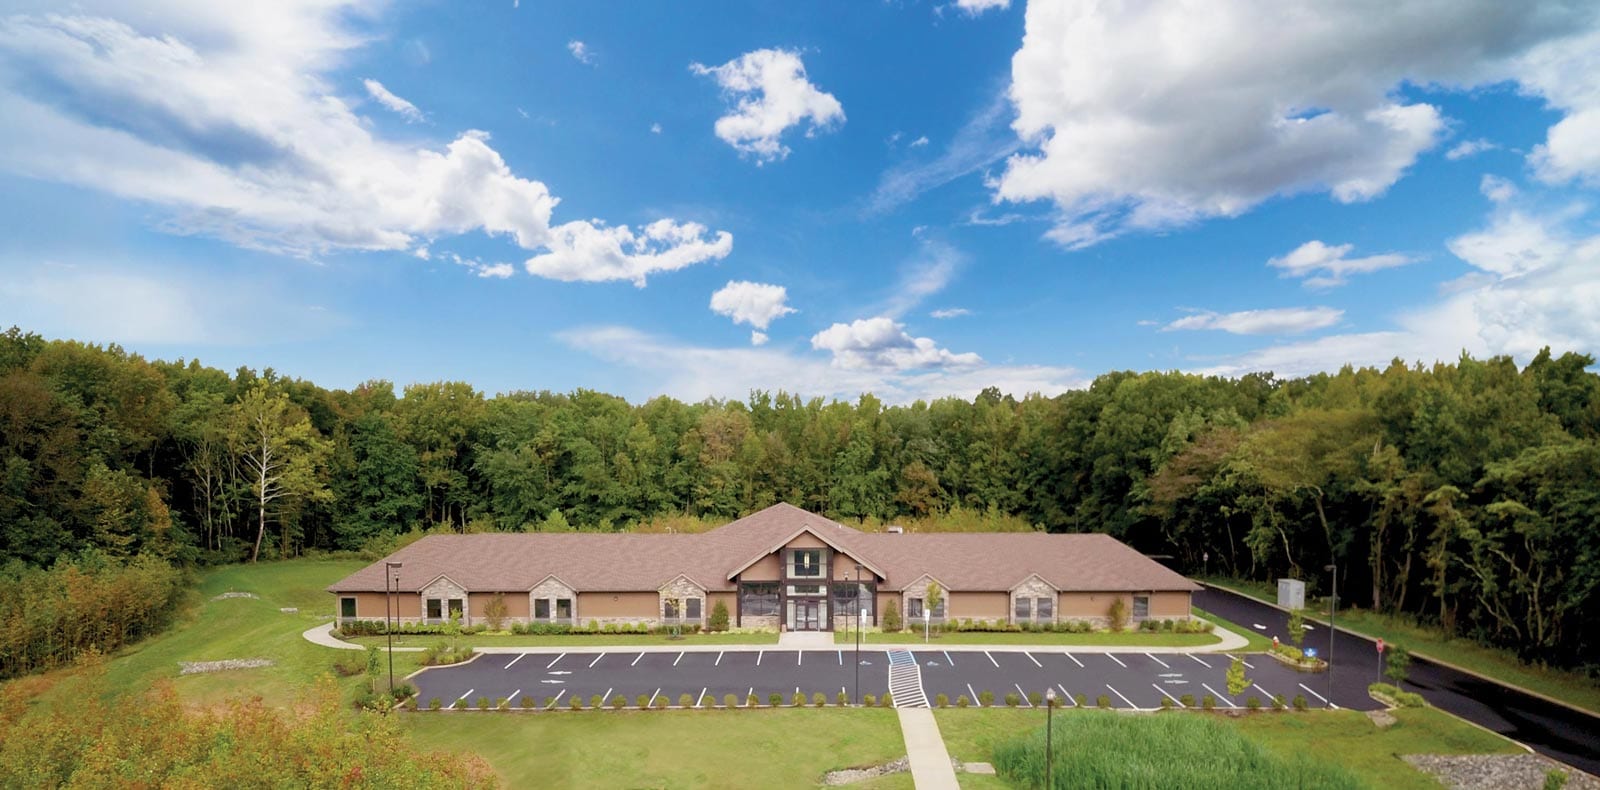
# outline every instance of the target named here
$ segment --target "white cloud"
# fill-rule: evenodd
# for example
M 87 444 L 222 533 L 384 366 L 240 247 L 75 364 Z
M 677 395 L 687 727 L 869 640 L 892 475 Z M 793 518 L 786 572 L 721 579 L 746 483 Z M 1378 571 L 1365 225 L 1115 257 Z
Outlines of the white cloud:
M 1282 270 L 1281 277 L 1307 278 L 1303 284 L 1308 287 L 1330 287 L 1344 284 L 1350 275 L 1367 273 L 1414 263 L 1416 258 L 1396 253 L 1388 253 L 1358 258 L 1347 257 L 1353 249 L 1353 244 L 1329 246 L 1318 240 L 1312 240 L 1301 245 L 1286 255 L 1269 259 L 1268 266 Z
M 971 16 L 976 16 L 990 10 L 1003 10 L 1009 8 L 1011 0 L 956 0 L 954 5 Z
M 1484 138 L 1462 141 L 1448 150 L 1445 155 L 1448 160 L 1455 161 L 1472 157 L 1487 151 L 1498 149 L 1498 145 Z
M 1497 203 L 1504 203 L 1515 197 L 1518 192 L 1517 187 L 1507 179 L 1490 174 L 1485 174 L 1480 180 L 1480 192 L 1492 202 Z
M 929 144 L 929 138 L 924 135 L 917 138 L 910 143 L 909 142 L 909 147 L 916 148 L 925 146 Z
M 812 348 L 832 352 L 834 366 L 849 369 L 882 369 L 902 371 L 925 368 L 980 365 L 984 361 L 975 353 L 955 353 L 940 347 L 930 338 L 911 336 L 901 324 L 888 317 L 881 316 L 867 319 L 859 319 L 849 324 L 837 323 L 811 337 Z
M 567 47 L 572 56 L 580 62 L 586 65 L 593 65 L 595 61 L 595 57 L 593 53 L 583 41 L 574 39 L 568 42 Z
M 370 96 L 391 111 L 402 116 L 409 122 L 413 123 L 425 120 L 424 114 L 412 103 L 392 93 L 379 82 L 373 79 L 365 79 L 363 83 Z
M 934 310 L 929 313 L 930 317 L 937 319 L 948 319 L 972 315 L 972 311 L 966 308 L 947 308 Z
M 1020 144 L 1005 128 L 1005 123 L 1010 116 L 1010 106 L 1003 94 L 999 94 L 965 123 L 942 153 L 931 161 L 911 161 L 899 163 L 882 173 L 874 193 L 868 198 L 865 210 L 867 214 L 881 214 L 911 201 L 926 192 L 989 166 L 1017 150 Z
M 732 234 L 720 231 L 707 238 L 708 228 L 697 223 L 677 223 L 671 220 L 659 220 L 644 227 L 636 234 L 626 225 L 608 227 L 597 220 L 566 223 L 551 229 L 551 237 L 546 244 L 550 251 L 529 258 L 524 265 L 529 273 L 557 280 L 598 282 L 616 280 L 630 280 L 638 287 L 644 287 L 648 275 L 655 272 L 674 271 L 705 261 L 725 258 L 732 250 Z
M 770 338 L 766 333 L 758 331 L 751 331 L 751 342 L 752 346 L 761 346 L 766 344 Z
M 753 155 L 758 164 L 786 158 L 791 150 L 780 139 L 788 129 L 806 123 L 806 137 L 845 122 L 845 114 L 838 100 L 809 82 L 799 52 L 779 49 L 763 49 L 750 52 L 719 66 L 709 67 L 699 63 L 691 63 L 690 70 L 697 75 L 712 76 L 727 96 L 738 101 L 733 111 L 717 120 L 714 130 L 717 136 L 743 154 Z
M 787 296 L 786 288 L 782 286 L 744 281 L 731 281 L 712 295 L 709 305 L 713 312 L 731 318 L 736 324 L 745 323 L 759 330 L 766 330 L 774 320 L 797 311 L 786 304 Z M 753 341 L 757 346 L 761 343 Z
M 918 253 L 901 266 L 900 273 L 888 297 L 877 312 L 892 318 L 899 318 L 929 297 L 944 290 L 967 262 L 967 256 L 949 244 L 932 238 L 918 237 Z
M 660 123 L 652 123 L 650 127 L 650 132 L 658 135 L 662 133 L 662 127 Z
M 609 326 L 574 329 L 557 336 L 567 344 L 638 372 L 638 396 L 648 397 L 664 393 L 692 403 L 709 397 L 743 399 L 755 390 L 784 391 L 801 395 L 851 399 L 868 392 L 892 404 L 946 397 L 972 398 L 988 386 L 1019 396 L 1035 392 L 1050 396 L 1088 385 L 1088 376 L 1073 368 L 1046 366 L 992 366 L 948 367 L 914 371 L 879 368 L 844 368 L 809 355 L 796 355 L 772 348 L 723 348 L 691 346 L 624 327 Z
M 1328 336 L 1311 341 L 1270 346 L 1205 367 L 1201 372 L 1230 375 L 1267 369 L 1288 376 L 1335 370 L 1346 364 L 1382 366 L 1395 357 L 1410 362 L 1453 361 L 1462 351 L 1481 357 L 1504 354 L 1525 362 L 1547 345 L 1557 354 L 1569 351 L 1592 353 L 1600 346 L 1600 246 L 1600 235 L 1579 235 L 1570 230 L 1582 216 L 1575 209 L 1540 217 L 1508 206 L 1497 206 L 1484 229 L 1453 239 L 1447 246 L 1476 271 L 1450 284 L 1437 301 L 1400 312 L 1391 330 Z
M 582 270 L 591 281 L 607 273 L 639 282 L 652 263 L 637 260 L 619 268 L 613 254 L 584 259 L 574 245 L 576 239 L 617 233 L 597 222 L 550 226 L 557 200 L 543 183 L 516 175 L 482 132 L 468 131 L 439 148 L 379 137 L 331 87 L 330 74 L 371 38 L 349 27 L 371 10 L 368 4 L 327 2 L 237 4 L 183 3 L 141 5 L 135 14 L 122 2 L 84 0 L 63 15 L 0 18 L 0 138 L 0 169 L 29 177 L 73 184 L 158 206 L 167 231 L 215 236 L 239 245 L 307 257 L 341 250 L 412 250 L 438 238 L 477 231 L 506 239 L 525 251 L 561 258 L 564 273 Z M 694 234 L 669 233 L 651 238 L 659 270 L 725 256 L 730 237 L 708 244 Z M 662 219 L 671 228 L 701 228 Z
M 998 201 L 1051 201 L 1061 216 L 1048 238 L 1077 248 L 1129 230 L 1163 229 L 1208 218 L 1236 216 L 1275 196 L 1324 191 L 1341 203 L 1368 200 L 1384 193 L 1447 129 L 1436 106 L 1404 97 L 1407 84 L 1460 88 L 1512 80 L 1568 113 L 1533 158 L 1544 177 L 1556 180 L 1600 172 L 1600 94 L 1591 75 L 1600 70 L 1600 6 L 1586 3 L 1560 7 L 1492 0 L 1461 0 L 1443 13 L 1432 0 L 1396 0 L 1378 14 L 1359 4 L 1289 0 L 1271 3 L 1029 3 L 1023 45 L 1013 59 L 1010 95 L 1018 114 L 1012 128 L 1033 150 L 1011 157 L 995 188 Z
M 515 271 L 512 264 L 503 262 L 493 263 L 486 263 L 474 258 L 466 258 L 454 253 L 444 253 L 442 257 L 457 265 L 465 268 L 482 278 L 505 279 L 511 277 Z M 418 255 L 426 260 L 427 256 Z
M 1208 311 L 1198 312 L 1167 324 L 1162 331 L 1190 330 L 1218 330 L 1239 335 L 1294 334 L 1325 328 L 1335 324 L 1343 317 L 1343 311 L 1329 307 L 1311 307 L 1307 308 L 1282 308 L 1251 310 L 1222 314 Z

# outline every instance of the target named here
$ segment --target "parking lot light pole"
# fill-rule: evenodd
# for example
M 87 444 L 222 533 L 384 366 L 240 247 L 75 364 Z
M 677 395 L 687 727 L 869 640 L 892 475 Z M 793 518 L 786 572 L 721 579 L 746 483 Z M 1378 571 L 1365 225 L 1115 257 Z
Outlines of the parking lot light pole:
M 1325 566 L 1325 570 L 1330 571 L 1332 575 L 1332 599 L 1330 609 L 1329 640 L 1327 660 L 1328 664 L 1328 697 L 1330 706 L 1334 691 L 1333 686 L 1333 675 L 1334 643 L 1337 637 L 1336 623 L 1335 621 L 1338 602 L 1337 593 L 1337 565 L 1335 561 Z
M 862 625 L 866 610 L 860 599 L 862 589 L 859 581 L 862 568 L 858 563 L 855 567 L 855 590 L 857 594 L 855 599 L 856 619 L 855 676 L 855 701 L 859 705 L 861 701 L 859 686 L 860 661 L 859 656 Z
M 1045 694 L 1047 714 L 1047 736 L 1046 749 L 1047 759 L 1046 788 L 1053 788 L 1053 739 L 1052 724 L 1053 710 L 1057 698 L 1054 688 L 1048 688 Z
M 391 621 L 390 592 L 390 581 L 392 576 L 394 592 L 398 594 L 399 573 L 402 563 L 398 562 L 385 562 L 386 600 L 386 637 L 388 646 L 389 688 L 391 700 L 393 696 L 394 685 L 393 678 L 393 655 L 392 634 L 394 627 Z M 398 612 L 394 611 L 393 616 L 394 621 L 398 619 Z

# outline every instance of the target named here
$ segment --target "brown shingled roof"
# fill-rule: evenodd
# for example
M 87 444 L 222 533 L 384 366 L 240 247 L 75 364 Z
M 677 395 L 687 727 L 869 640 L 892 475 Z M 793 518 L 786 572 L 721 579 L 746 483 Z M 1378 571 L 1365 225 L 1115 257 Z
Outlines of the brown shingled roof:
M 995 533 L 866 534 L 786 503 L 778 504 L 702 534 L 506 533 L 428 536 L 384 559 L 401 563 L 400 590 L 414 593 L 443 575 L 471 591 L 526 591 L 552 574 L 577 591 L 655 591 L 682 573 L 709 590 L 733 590 L 729 575 L 805 528 L 885 575 L 886 589 L 900 589 L 927 573 L 955 590 L 1008 590 L 1033 573 L 1064 591 L 1143 590 L 1196 590 L 1198 586 L 1108 535 L 1091 534 Z M 327 588 L 333 592 L 384 590 L 382 560 Z

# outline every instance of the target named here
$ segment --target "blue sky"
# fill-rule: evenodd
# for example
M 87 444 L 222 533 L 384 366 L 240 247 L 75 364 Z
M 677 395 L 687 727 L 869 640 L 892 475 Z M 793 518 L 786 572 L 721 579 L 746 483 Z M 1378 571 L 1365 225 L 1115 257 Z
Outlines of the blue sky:
M 678 4 L 402 3 L 290 0 L 247 11 L 173 0 L 127 5 L 89 0 L 62 7 L 27 0 L 0 3 L 0 323 L 220 366 L 270 367 L 329 386 L 461 378 L 486 391 L 594 388 L 630 397 L 743 397 L 752 387 L 849 398 L 869 389 L 892 402 L 1001 389 L 1054 394 L 1117 368 L 1298 375 L 1355 364 L 1557 350 L 1600 351 L 1600 236 L 1594 206 L 1600 172 L 1600 14 L 1592 4 L 1390 1 L 1378 12 L 1313 2 L 1215 4 L 916 2 Z

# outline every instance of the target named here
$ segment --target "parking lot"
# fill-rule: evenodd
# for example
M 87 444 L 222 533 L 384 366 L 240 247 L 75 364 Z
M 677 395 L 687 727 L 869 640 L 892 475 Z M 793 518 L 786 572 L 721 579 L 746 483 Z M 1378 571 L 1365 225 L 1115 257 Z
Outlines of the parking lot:
M 854 650 L 739 650 L 692 652 L 571 652 L 551 651 L 484 654 L 466 664 L 425 670 L 413 678 L 423 708 L 437 697 L 443 707 L 463 707 L 485 697 L 493 704 L 504 698 L 514 707 L 529 697 L 539 706 L 566 706 L 574 695 L 587 703 L 598 694 L 608 706 L 618 694 L 631 706 L 642 695 L 676 705 L 684 693 L 698 706 L 721 704 L 725 695 L 734 694 L 740 704 L 752 693 L 765 704 L 770 694 L 779 692 L 787 703 L 795 692 L 824 694 L 831 705 L 840 692 L 854 696 L 857 668 Z M 886 650 L 880 648 L 859 652 L 860 693 L 882 695 L 889 687 L 890 652 L 902 667 L 914 661 L 919 673 L 897 672 L 897 702 L 915 699 L 903 676 L 909 674 L 929 702 L 944 693 L 953 706 L 960 695 L 974 702 L 983 691 L 992 692 L 1000 705 L 1009 691 L 1024 697 L 1053 688 L 1071 704 L 1080 694 L 1092 707 L 1103 694 L 1116 709 L 1155 709 L 1167 698 L 1173 707 L 1181 706 L 1184 695 L 1192 695 L 1195 703 L 1210 694 L 1219 708 L 1244 707 L 1252 696 L 1266 706 L 1278 694 L 1288 701 L 1302 694 L 1314 708 L 1327 705 L 1325 675 L 1300 673 L 1262 655 L 1243 656 L 1252 685 L 1241 695 L 1229 695 L 1224 677 L 1232 658 L 1220 654 L 1076 653 L 1069 651 L 945 651 L 936 649 Z M 1365 698 L 1332 700 L 1341 707 L 1372 708 L 1376 703 Z

